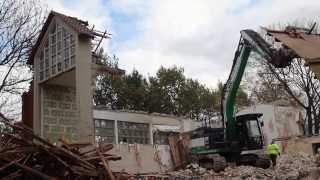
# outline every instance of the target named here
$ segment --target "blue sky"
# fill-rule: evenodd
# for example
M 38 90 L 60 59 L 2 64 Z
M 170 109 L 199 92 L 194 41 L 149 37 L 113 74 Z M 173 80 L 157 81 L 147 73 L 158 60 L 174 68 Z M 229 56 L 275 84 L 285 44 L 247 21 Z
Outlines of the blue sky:
M 234 52 L 238 42 L 240 29 L 251 29 L 258 30 L 260 26 L 270 26 L 275 24 L 292 22 L 298 20 L 306 20 L 319 21 L 320 1 L 316 0 L 309 0 L 305 1 L 297 0 L 226 0 L 222 1 L 214 0 L 203 0 L 199 1 L 189 0 L 81 0 L 58 0 L 54 1 L 42 0 L 50 9 L 87 20 L 96 27 L 101 30 L 107 30 L 113 34 L 111 40 L 105 41 L 104 46 L 109 54 L 115 53 L 120 59 L 120 66 L 128 72 L 136 69 L 147 76 L 155 74 L 156 70 L 161 66 L 169 67 L 175 65 L 183 67 L 187 76 L 196 79 L 210 87 L 215 87 L 219 80 L 225 80 L 230 70 Z

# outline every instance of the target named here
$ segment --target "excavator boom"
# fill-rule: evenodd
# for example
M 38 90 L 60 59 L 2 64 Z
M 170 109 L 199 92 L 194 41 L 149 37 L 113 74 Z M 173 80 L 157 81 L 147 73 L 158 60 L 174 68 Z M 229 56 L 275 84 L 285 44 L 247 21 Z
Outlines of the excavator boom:
M 218 171 L 223 169 L 226 163 L 221 160 L 220 156 L 224 157 L 224 159 L 231 162 L 231 161 L 246 165 L 253 165 L 258 167 L 267 168 L 270 166 L 270 160 L 262 154 L 251 153 L 250 151 L 263 150 L 263 136 L 258 118 L 262 116 L 262 113 L 246 114 L 235 116 L 235 103 L 237 92 L 239 88 L 241 80 L 248 62 L 250 54 L 253 51 L 260 55 L 262 60 L 263 59 L 277 68 L 281 68 L 288 65 L 295 55 L 292 50 L 285 47 L 274 48 L 270 45 L 257 33 L 251 30 L 241 30 L 241 36 L 237 50 L 236 50 L 231 71 L 227 81 L 223 89 L 223 93 L 221 101 L 221 112 L 223 119 L 224 128 L 210 127 L 200 127 L 190 132 L 191 146 L 191 150 L 195 155 L 200 165 L 211 167 Z
M 224 86 L 221 105 L 222 109 L 221 111 L 223 119 L 223 121 L 226 126 L 226 135 L 228 140 L 231 141 L 235 140 L 239 136 L 239 132 L 236 126 L 235 111 L 234 109 L 235 105 L 235 101 L 238 89 L 247 64 L 250 53 L 253 51 L 257 52 L 261 57 L 276 67 L 285 67 L 289 62 L 292 58 L 291 53 L 288 53 L 289 49 L 282 48 L 277 50 L 273 48 L 256 32 L 252 30 L 241 30 L 241 36 L 237 50 L 236 50 L 231 71 L 228 80 Z

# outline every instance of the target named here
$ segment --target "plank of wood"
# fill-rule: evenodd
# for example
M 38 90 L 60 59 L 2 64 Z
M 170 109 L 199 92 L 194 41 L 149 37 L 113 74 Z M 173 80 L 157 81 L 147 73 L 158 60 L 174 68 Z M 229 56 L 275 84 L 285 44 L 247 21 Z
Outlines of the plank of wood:
M 98 149 L 97 147 L 96 150 L 98 154 L 99 155 L 104 167 L 108 174 L 111 180 L 116 180 L 111 170 L 111 168 L 110 168 L 108 163 L 105 159 L 100 151 L 99 147 Z
M 177 146 L 178 142 L 178 138 L 175 136 L 170 136 L 168 137 L 171 153 L 173 160 L 175 168 L 177 168 L 181 166 L 181 161 L 179 151 L 178 144 Z
M 10 162 L 7 164 L 1 167 L 0 168 L 0 172 L 9 167 L 12 165 L 13 165 L 18 162 L 22 160 L 22 159 L 26 157 L 21 157 L 23 158 L 20 158 L 14 161 Z
M 22 169 L 22 170 L 32 174 L 40 178 L 47 180 L 58 180 L 57 178 L 49 176 L 39 171 L 29 167 L 18 162 L 15 162 L 14 164 Z M 0 158 L 5 161 L 9 162 L 11 161 L 5 158 Z
M 100 151 L 105 152 L 109 151 L 109 150 L 113 149 L 114 145 L 113 147 L 113 144 L 107 144 L 105 145 L 101 146 L 103 147 L 99 146 Z M 96 147 L 93 148 L 93 149 L 80 153 L 81 156 L 90 154 L 91 153 L 96 153 Z

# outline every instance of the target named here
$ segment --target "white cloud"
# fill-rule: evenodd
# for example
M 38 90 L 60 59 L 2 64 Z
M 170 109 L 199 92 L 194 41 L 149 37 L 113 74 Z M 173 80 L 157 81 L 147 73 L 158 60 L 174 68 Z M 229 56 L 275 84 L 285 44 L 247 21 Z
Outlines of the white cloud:
M 110 11 L 104 2 L 104 0 L 40 0 L 43 4 L 47 5 L 49 11 L 52 10 L 65 14 L 69 16 L 77 17 L 78 18 L 85 21 L 88 21 L 90 26 L 94 25 L 95 29 L 102 31 L 107 30 L 107 32 L 113 32 L 112 25 L 112 20 L 110 16 Z M 105 48 L 108 49 L 109 45 L 109 41 L 103 41 Z
M 317 18 L 320 7 L 320 2 L 312 0 L 306 2 L 287 0 L 259 1 L 250 5 L 250 1 L 231 0 L 225 1 L 200 1 L 178 0 L 174 1 L 170 0 L 161 0 L 150 3 L 143 14 L 147 15 L 140 24 L 144 32 L 136 38 L 118 46 L 117 54 L 120 56 L 120 63 L 128 70 L 135 68 L 146 74 L 154 74 L 160 65 L 169 66 L 175 64 L 184 67 L 188 77 L 196 78 L 210 86 L 215 86 L 218 80 L 225 80 L 230 70 L 235 49 L 237 45 L 241 29 L 256 29 L 260 26 L 267 26 L 276 23 L 282 22 L 286 23 L 301 18 L 313 19 Z
M 282 23 L 292 22 L 297 19 L 304 19 L 318 20 L 318 12 L 320 12 L 320 1 L 314 0 L 303 1 L 297 0 L 226 0 L 222 1 L 204 0 L 199 1 L 189 0 L 111 0 L 107 3 L 102 0 L 95 0 L 69 1 L 58 0 L 56 1 L 47 1 L 49 8 L 87 20 L 92 24 L 101 29 L 107 29 L 114 31 L 112 27 L 118 22 L 113 20 L 110 14 L 111 10 L 126 16 L 135 17 L 136 25 L 139 32 L 134 38 L 131 38 L 127 41 L 116 42 L 111 39 L 115 52 L 120 58 L 120 66 L 130 72 L 134 67 L 146 75 L 153 75 L 161 65 L 167 66 L 176 65 L 184 67 L 186 75 L 189 77 L 195 78 L 212 87 L 215 86 L 218 80 L 225 80 L 230 70 L 235 49 L 237 45 L 241 29 L 256 29 L 260 26 L 266 26 L 281 22 Z M 119 36 L 116 32 L 112 32 Z

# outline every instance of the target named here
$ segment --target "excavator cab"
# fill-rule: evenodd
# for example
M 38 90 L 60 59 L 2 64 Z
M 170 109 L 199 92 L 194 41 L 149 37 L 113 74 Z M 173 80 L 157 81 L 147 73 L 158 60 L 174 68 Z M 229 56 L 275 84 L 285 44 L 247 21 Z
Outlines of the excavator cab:
M 239 137 L 240 146 L 242 150 L 243 151 L 247 150 L 251 150 L 262 149 L 263 147 L 263 136 L 261 128 L 262 123 L 258 119 L 264 114 L 259 113 L 255 113 L 253 114 L 247 114 L 236 116 L 236 120 L 239 131 L 240 136 Z

